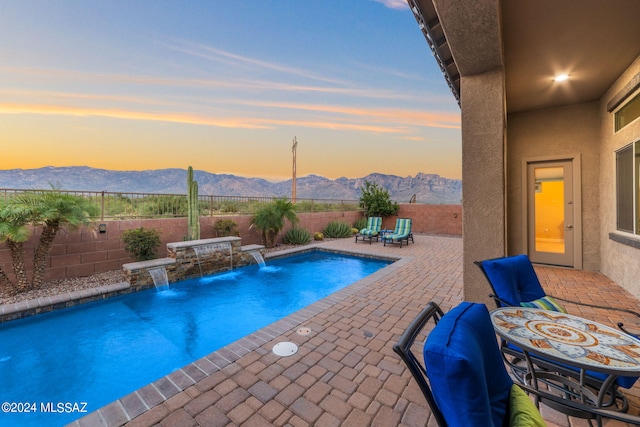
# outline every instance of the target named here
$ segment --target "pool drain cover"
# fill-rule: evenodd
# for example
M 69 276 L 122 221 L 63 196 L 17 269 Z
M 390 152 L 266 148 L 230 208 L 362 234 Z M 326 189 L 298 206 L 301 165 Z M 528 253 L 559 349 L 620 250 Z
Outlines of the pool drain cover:
M 298 349 L 297 345 L 291 342 L 281 342 L 274 345 L 273 349 L 273 353 L 279 356 L 288 356 L 292 355 L 296 353 Z

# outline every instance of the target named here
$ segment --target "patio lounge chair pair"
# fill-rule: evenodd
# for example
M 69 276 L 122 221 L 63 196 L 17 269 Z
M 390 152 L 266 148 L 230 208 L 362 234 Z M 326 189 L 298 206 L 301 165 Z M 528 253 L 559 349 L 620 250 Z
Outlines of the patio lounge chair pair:
M 403 361 L 418 384 L 430 408 L 437 425 L 441 427 L 489 427 L 520 426 L 537 427 L 546 425 L 536 406 L 542 403 L 549 405 L 553 404 L 570 408 L 576 411 L 586 411 L 593 418 L 597 417 L 610 418 L 635 424 L 640 424 L 640 418 L 619 412 L 600 409 L 572 400 L 564 399 L 562 395 L 553 394 L 543 388 L 532 387 L 528 384 L 515 384 L 509 375 L 503 362 L 487 307 L 483 304 L 464 302 L 445 314 L 435 302 L 430 302 L 409 325 L 393 348 Z M 422 359 L 414 353 L 416 339 L 425 334 Z M 431 319 L 435 322 L 435 326 L 424 329 Z M 535 398 L 535 405 L 527 394 Z M 421 331 L 430 329 L 428 335 Z
M 382 217 L 369 217 L 367 220 L 367 225 L 356 234 L 355 241 L 357 243 L 359 237 L 363 241 L 368 240 L 370 245 L 374 237 L 377 243 L 382 223 Z
M 387 243 L 394 244 L 399 244 L 401 248 L 404 240 L 408 246 L 410 240 L 414 243 L 412 231 L 412 220 L 409 218 L 400 218 L 396 220 L 395 230 L 390 234 L 385 234 L 382 238 L 385 247 Z

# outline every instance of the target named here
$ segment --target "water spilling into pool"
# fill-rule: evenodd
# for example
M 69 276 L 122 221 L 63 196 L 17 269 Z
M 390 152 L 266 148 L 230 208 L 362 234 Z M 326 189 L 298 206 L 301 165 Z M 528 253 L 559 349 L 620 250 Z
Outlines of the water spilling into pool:
M 265 261 L 260 252 L 256 251 L 253 251 L 249 253 L 252 255 L 256 262 L 261 268 L 266 266 L 266 265 Z
M 164 291 L 169 289 L 168 276 L 165 267 L 157 267 L 148 270 L 152 278 L 155 287 L 157 291 Z
M 57 403 L 78 403 L 78 408 L 90 412 L 156 380 L 169 373 L 330 294 L 388 265 L 386 261 L 316 251 L 271 261 L 263 268 L 253 265 L 215 275 L 174 284 L 167 290 L 158 293 L 153 289 L 6 323 L 0 325 L 0 397 L 3 402 L 34 403 L 37 411 L 33 413 L 0 413 L 0 425 L 62 425 L 84 416 L 85 412 L 68 412 L 63 404 L 61 413 L 43 413 L 41 409 L 58 409 Z

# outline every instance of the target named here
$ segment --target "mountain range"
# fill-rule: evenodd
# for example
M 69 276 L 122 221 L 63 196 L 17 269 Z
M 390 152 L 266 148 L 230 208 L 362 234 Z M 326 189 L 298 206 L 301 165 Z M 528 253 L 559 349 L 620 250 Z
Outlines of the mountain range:
M 0 188 L 13 189 L 49 189 L 53 187 L 64 190 L 186 194 L 186 169 L 165 169 L 138 171 L 116 171 L 79 166 L 77 167 L 46 167 L 35 169 L 22 169 L 0 170 Z M 321 176 L 311 175 L 296 178 L 297 199 L 324 199 L 357 200 L 361 195 L 360 189 L 366 181 L 375 183 L 388 191 L 392 199 L 401 203 L 407 203 L 415 195 L 416 202 L 434 204 L 461 204 L 462 186 L 461 180 L 444 178 L 436 174 L 419 173 L 414 177 L 410 176 L 404 177 L 373 173 L 361 178 L 340 178 L 333 180 Z M 262 196 L 291 196 L 291 180 L 273 182 L 259 178 L 249 178 L 226 174 L 216 174 L 203 171 L 194 171 L 194 179 L 198 181 L 199 193 L 204 195 L 257 197 Z

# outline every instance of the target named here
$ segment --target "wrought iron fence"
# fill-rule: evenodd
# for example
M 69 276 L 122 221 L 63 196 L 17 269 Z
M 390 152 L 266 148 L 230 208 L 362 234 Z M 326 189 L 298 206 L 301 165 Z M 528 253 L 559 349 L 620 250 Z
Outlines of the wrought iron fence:
M 138 219 L 180 217 L 187 217 L 187 194 L 164 194 L 121 192 L 91 191 L 54 190 L 67 194 L 82 196 L 94 201 L 100 212 L 99 216 L 101 221 L 119 219 Z M 209 216 L 235 214 L 252 214 L 261 206 L 274 200 L 279 197 L 227 196 L 199 195 L 200 216 Z M 312 199 L 296 198 L 296 212 L 318 212 L 356 210 L 360 209 L 358 200 L 322 199 Z M 0 199 L 6 199 L 23 193 L 55 191 L 50 190 L 0 189 Z

